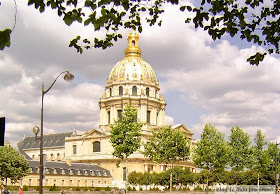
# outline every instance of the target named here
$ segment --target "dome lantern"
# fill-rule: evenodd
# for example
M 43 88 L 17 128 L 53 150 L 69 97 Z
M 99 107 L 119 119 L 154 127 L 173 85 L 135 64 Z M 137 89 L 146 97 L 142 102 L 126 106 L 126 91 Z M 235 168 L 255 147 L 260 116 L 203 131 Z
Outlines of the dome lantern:
M 141 49 L 139 49 L 138 42 L 139 37 L 138 33 L 134 32 L 136 31 L 131 31 L 128 36 L 127 41 L 128 39 L 128 46 L 126 50 L 125 49 L 125 54 L 126 58 L 128 56 L 139 56 L 140 58 L 141 54 Z

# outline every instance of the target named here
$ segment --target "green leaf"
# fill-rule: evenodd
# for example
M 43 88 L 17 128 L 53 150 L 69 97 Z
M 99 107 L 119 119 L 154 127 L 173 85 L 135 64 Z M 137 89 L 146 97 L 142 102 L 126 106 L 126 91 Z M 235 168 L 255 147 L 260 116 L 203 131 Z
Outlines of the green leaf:
M 184 12 L 186 8 L 186 6 L 181 6 L 180 9 L 180 11 Z
M 7 47 L 10 47 L 11 42 L 10 41 L 10 36 L 12 31 L 10 29 L 6 29 L 2 31 L 0 31 L 0 50 L 4 50 L 6 46 Z

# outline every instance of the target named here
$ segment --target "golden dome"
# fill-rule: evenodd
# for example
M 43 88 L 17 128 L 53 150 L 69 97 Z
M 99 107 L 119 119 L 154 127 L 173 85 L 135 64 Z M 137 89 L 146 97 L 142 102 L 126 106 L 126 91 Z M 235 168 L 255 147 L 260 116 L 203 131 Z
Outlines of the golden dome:
M 110 83 L 121 81 L 121 82 L 126 81 L 141 81 L 148 82 L 152 84 L 158 85 L 158 81 L 154 72 L 153 68 L 145 61 L 141 58 L 141 51 L 138 46 L 138 42 L 139 36 L 136 32 L 132 31 L 131 31 L 128 36 L 128 46 L 126 50 L 125 51 L 125 57 L 116 64 L 112 69 L 107 80 L 107 84 L 112 84 Z

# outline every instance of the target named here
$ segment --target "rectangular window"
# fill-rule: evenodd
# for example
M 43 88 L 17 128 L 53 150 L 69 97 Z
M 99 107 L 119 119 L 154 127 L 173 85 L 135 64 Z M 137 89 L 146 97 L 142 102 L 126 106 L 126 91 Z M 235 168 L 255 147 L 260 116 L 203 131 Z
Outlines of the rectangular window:
M 150 124 L 150 119 L 151 111 L 147 111 L 147 123 Z
M 110 124 L 110 111 L 108 111 L 108 124 Z
M 54 187 L 56 184 L 56 180 L 54 178 L 53 185 Z
M 72 186 L 73 182 L 71 179 L 69 184 L 71 185 L 69 186 Z
M 123 167 L 123 181 L 126 181 L 126 167 Z
M 118 115 L 119 121 L 122 121 L 122 110 L 118 110 Z
M 64 186 L 64 180 L 62 180 L 62 186 Z
M 32 183 L 32 179 L 29 179 L 29 185 L 30 187 Z
M 73 155 L 76 155 L 77 153 L 77 146 L 75 145 L 73 145 Z
M 45 186 L 48 186 L 48 179 L 46 179 L 45 182 Z

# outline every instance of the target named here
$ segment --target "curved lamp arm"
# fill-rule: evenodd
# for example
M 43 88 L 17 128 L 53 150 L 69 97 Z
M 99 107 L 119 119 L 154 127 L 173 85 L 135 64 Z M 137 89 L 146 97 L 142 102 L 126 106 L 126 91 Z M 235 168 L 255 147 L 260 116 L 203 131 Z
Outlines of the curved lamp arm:
M 55 83 L 58 78 L 63 74 L 66 73 L 64 77 L 64 80 L 69 81 L 73 80 L 74 79 L 74 75 L 72 74 L 68 71 L 63 71 L 65 72 L 61 72 L 55 79 L 48 89 L 44 90 L 42 90 L 42 93 L 45 94 L 50 90 Z

